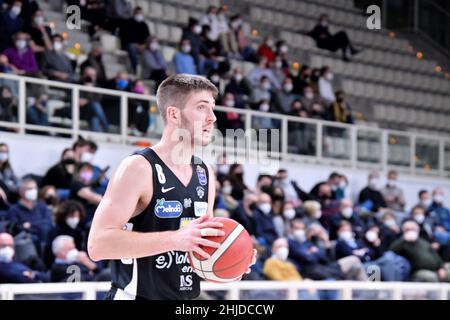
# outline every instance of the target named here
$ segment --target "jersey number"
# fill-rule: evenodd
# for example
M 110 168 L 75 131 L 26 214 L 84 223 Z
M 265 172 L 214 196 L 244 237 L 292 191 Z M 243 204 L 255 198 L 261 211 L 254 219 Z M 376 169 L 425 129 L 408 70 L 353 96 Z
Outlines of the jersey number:
M 157 173 L 158 180 L 160 184 L 164 184 L 166 181 L 165 174 L 164 176 L 163 170 L 161 166 L 162 165 L 156 164 L 155 165 L 155 166 Z

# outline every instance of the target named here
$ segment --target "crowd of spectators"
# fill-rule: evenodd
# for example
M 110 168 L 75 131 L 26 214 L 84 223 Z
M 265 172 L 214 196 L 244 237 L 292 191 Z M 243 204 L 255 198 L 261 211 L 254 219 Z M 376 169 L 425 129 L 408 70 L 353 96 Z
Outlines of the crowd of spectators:
M 4 1 L 0 17 L 0 30 L 7 30 L 0 37 L 0 72 L 9 73 L 143 94 L 154 93 L 158 85 L 171 73 L 184 73 L 205 75 L 221 89 L 217 102 L 225 106 L 347 123 L 353 123 L 352 111 L 343 91 L 337 90 L 332 68 L 325 66 L 321 68 L 312 68 L 302 62 L 290 51 L 288 43 L 282 39 L 276 39 L 271 33 L 264 36 L 261 42 L 249 38 L 244 31 L 245 20 L 239 13 L 231 14 L 226 6 L 220 7 L 210 6 L 205 14 L 198 19 L 190 17 L 178 43 L 163 43 L 178 47 L 171 61 L 167 61 L 157 35 L 151 33 L 143 10 L 140 6 L 132 7 L 131 1 L 121 0 L 115 1 L 93 0 L 88 1 L 68 0 L 67 4 L 80 6 L 82 19 L 88 22 L 91 45 L 84 61 L 74 60 L 67 43 L 71 33 L 59 34 L 55 32 L 38 2 L 31 0 Z M 82 91 L 79 107 L 82 123 L 88 130 L 102 132 L 115 132 L 119 126 L 120 120 L 119 98 Z M 44 86 L 35 85 L 28 87 L 26 121 L 30 124 L 45 126 L 51 125 L 50 116 L 71 118 L 71 99 L 67 99 L 65 107 L 50 114 L 48 106 L 49 94 Z M 107 31 L 119 37 L 121 49 L 128 53 L 130 68 L 125 67 L 112 78 L 108 79 L 99 36 Z M 342 49 L 345 57 L 356 53 L 344 31 L 334 36 L 328 33 L 326 38 L 325 16 L 321 16 L 320 22 L 311 34 L 320 38 L 318 46 L 330 50 Z M 17 90 L 9 81 L 0 81 L 0 120 L 17 122 Z M 146 134 L 151 123 L 150 104 L 144 101 L 134 102 L 129 107 L 129 127 L 137 129 L 139 134 Z M 242 127 L 244 122 L 240 114 L 234 112 L 222 113 L 218 122 L 219 130 Z M 279 127 L 279 122 L 263 117 L 254 120 L 252 125 L 258 128 L 271 129 Z M 246 75 L 241 68 L 232 66 L 232 59 L 254 63 L 254 67 Z M 307 130 L 298 123 L 292 131 L 308 135 Z
M 305 190 L 297 177 L 290 177 L 288 171 L 281 168 L 275 175 L 260 173 L 254 186 L 246 184 L 243 164 L 228 164 L 224 155 L 216 166 L 217 181 L 214 215 L 233 218 L 243 225 L 250 234 L 258 251 L 258 260 L 250 274 L 243 277 L 248 280 L 367 280 L 369 268 L 378 267 L 378 281 L 407 281 L 450 282 L 450 210 L 446 206 L 443 188 L 420 190 L 417 204 L 406 204 L 404 192 L 399 183 L 398 173 L 391 170 L 383 181 L 376 171 L 369 173 L 367 186 L 360 190 L 358 199 L 351 199 L 349 193 L 349 179 L 344 175 L 334 171 L 326 181 L 320 181 L 309 191 Z M 82 139 L 62 151 L 59 161 L 51 166 L 42 176 L 33 172 L 17 178 L 10 157 L 11 151 L 6 143 L 0 143 L 0 283 L 66 281 L 69 274 L 63 271 L 70 265 L 78 265 L 83 280 L 109 280 L 108 261 L 92 262 L 86 254 L 86 244 L 92 218 L 108 183 L 107 168 L 100 168 L 94 164 L 97 145 L 92 141 Z M 337 299 L 337 293 L 300 291 L 300 297 L 306 299 Z

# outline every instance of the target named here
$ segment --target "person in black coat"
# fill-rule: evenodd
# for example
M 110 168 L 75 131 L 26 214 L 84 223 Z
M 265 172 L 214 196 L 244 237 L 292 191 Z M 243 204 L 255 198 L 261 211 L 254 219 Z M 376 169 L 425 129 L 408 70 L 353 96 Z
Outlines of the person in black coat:
M 316 42 L 317 47 L 320 48 L 335 52 L 340 49 L 342 51 L 343 61 L 349 61 L 351 56 L 357 54 L 360 50 L 355 49 L 345 31 L 340 31 L 336 34 L 332 35 L 329 30 L 329 20 L 328 15 L 322 14 L 319 19 L 319 23 L 308 33 Z

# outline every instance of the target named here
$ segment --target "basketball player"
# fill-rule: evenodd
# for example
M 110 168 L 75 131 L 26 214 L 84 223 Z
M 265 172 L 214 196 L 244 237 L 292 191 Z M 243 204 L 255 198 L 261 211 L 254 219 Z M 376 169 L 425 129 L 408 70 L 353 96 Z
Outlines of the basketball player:
M 215 178 L 213 170 L 198 158 L 193 156 L 193 145 L 207 146 L 210 142 L 213 126 L 216 119 L 213 109 L 218 90 L 210 81 L 203 77 L 184 74 L 178 74 L 168 78 L 162 82 L 157 91 L 157 104 L 165 125 L 161 141 L 152 147 L 137 152 L 123 161 L 111 179 L 104 196 L 96 211 L 88 239 L 88 253 L 93 260 L 111 260 L 112 287 L 106 299 L 122 300 L 159 299 L 193 299 L 200 294 L 199 278 L 192 269 L 187 258 L 187 252 L 195 252 L 206 258 L 210 257 L 200 246 L 218 248 L 219 244 L 202 237 L 207 236 L 222 236 L 221 224 L 211 220 L 215 195 Z M 202 129 L 194 135 L 194 123 Z M 255 252 L 252 264 L 256 260 Z

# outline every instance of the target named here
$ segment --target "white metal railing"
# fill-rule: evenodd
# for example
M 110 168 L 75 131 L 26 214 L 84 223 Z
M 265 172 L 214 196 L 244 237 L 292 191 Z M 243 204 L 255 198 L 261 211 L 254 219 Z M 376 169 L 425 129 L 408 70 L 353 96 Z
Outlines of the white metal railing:
M 281 144 L 279 154 L 282 160 L 295 161 L 305 161 L 323 164 L 337 164 L 348 167 L 369 169 L 373 168 L 385 170 L 392 168 L 413 175 L 430 175 L 444 178 L 450 176 L 450 137 L 393 130 L 381 129 L 372 126 L 354 125 L 298 117 L 251 110 L 216 106 L 216 113 L 223 112 L 235 112 L 241 115 L 243 119 L 244 129 L 250 129 L 255 119 L 265 117 L 278 121 L 281 129 Z M 24 135 L 29 130 L 59 134 L 67 134 L 74 140 L 80 135 L 100 141 L 106 141 L 126 144 L 141 140 L 150 140 L 159 139 L 163 128 L 162 122 L 157 112 L 152 113 L 155 124 L 146 136 L 134 136 L 128 126 L 128 110 L 129 98 L 149 102 L 156 107 L 156 97 L 115 90 L 106 89 L 48 80 L 5 74 L 0 74 L 0 83 L 7 81 L 10 85 L 15 86 L 18 96 L 18 122 L 10 122 L 0 121 L 0 126 L 16 130 L 19 134 Z M 39 126 L 26 123 L 27 97 L 28 88 L 30 84 L 68 90 L 71 97 L 66 97 L 71 108 L 71 119 L 70 127 L 66 128 L 50 126 Z M 93 132 L 82 128 L 79 117 L 79 107 L 80 92 L 91 92 L 106 96 L 112 96 L 120 99 L 120 123 L 116 133 L 105 133 Z M 307 150 L 295 150 L 300 142 L 291 136 L 295 130 L 291 128 L 293 124 L 301 124 L 309 129 L 303 129 L 300 136 L 308 130 L 311 138 L 308 142 Z
M 444 300 L 449 300 L 450 284 L 438 283 L 392 282 L 337 281 L 242 281 L 223 284 L 201 281 L 201 291 L 227 291 L 226 297 L 230 300 L 240 300 L 242 291 L 256 290 L 259 291 L 284 291 L 286 299 L 291 300 L 298 300 L 298 290 L 337 290 L 340 294 L 340 299 L 345 300 L 350 300 L 354 298 L 353 294 L 355 290 L 362 290 L 384 292 L 388 292 L 387 299 L 396 300 L 401 300 L 411 293 L 424 295 L 429 292 L 436 292 L 435 299 Z M 87 300 L 95 300 L 97 292 L 107 292 L 110 288 L 111 284 L 108 282 L 75 282 L 73 283 L 49 283 L 27 284 L 0 284 L 0 300 L 14 300 L 16 295 L 36 295 L 36 299 L 41 294 L 82 293 L 82 299 Z

